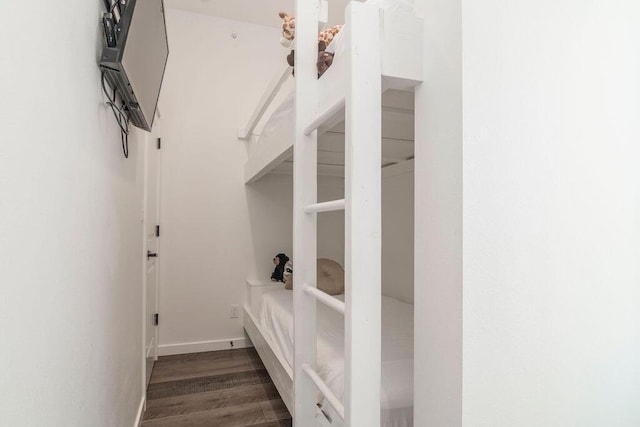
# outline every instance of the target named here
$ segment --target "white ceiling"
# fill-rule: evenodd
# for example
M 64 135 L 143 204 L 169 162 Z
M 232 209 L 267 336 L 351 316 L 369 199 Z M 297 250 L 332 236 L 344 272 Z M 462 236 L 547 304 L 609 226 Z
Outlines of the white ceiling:
M 202 14 L 211 15 L 234 20 L 275 27 L 280 27 L 281 21 L 278 15 L 279 11 L 284 11 L 290 14 L 294 14 L 295 4 L 295 0 L 165 0 L 165 5 L 169 8 L 179 9 Z M 331 24 L 343 23 L 344 19 L 344 9 L 349 0 L 329 0 L 329 20 Z

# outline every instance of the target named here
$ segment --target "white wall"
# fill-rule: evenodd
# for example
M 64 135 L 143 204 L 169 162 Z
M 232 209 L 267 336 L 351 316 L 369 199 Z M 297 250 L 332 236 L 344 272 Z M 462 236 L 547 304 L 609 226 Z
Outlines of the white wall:
M 142 241 L 141 236 L 142 168 L 140 147 L 132 141 L 128 161 L 121 154 L 119 133 L 102 95 L 97 60 L 102 44 L 99 23 L 101 1 L 74 0 L 64 3 L 39 0 L 28 2 L 0 2 L 0 15 L 6 18 L 0 28 L 0 38 L 5 41 L 0 62 L 0 288 L 0 394 L 0 416 L 2 425 L 133 426 L 142 396 Z
M 236 341 L 244 336 L 241 319 L 229 319 L 231 304 L 243 305 L 246 278 L 268 278 L 273 270 L 272 257 L 279 252 L 292 253 L 292 176 L 270 176 L 251 186 L 244 186 L 244 166 L 247 156 L 247 144 L 236 138 L 237 130 L 247 119 L 269 81 L 285 61 L 288 52 L 279 44 L 280 30 L 215 17 L 168 9 L 167 20 L 171 52 L 161 102 L 163 129 L 161 212 L 160 342 L 162 353 L 228 348 L 228 340 Z M 320 220 L 321 235 L 334 235 L 319 244 L 319 255 L 332 257 L 343 263 L 343 216 L 338 212 Z M 343 185 L 337 180 L 329 180 L 319 188 L 319 198 L 343 198 Z
M 382 293 L 412 304 L 414 300 L 414 161 L 410 160 L 401 163 L 383 168 L 382 173 Z
M 464 121 L 464 426 L 640 426 L 640 198 L 640 58 L 637 51 L 640 38 L 640 3 L 632 0 L 584 1 L 580 0 L 495 2 L 463 1 Z
M 294 0 L 274 0 L 266 1 L 244 0 L 222 1 L 182 0 L 166 0 L 165 5 L 172 8 L 211 15 L 218 17 L 246 22 L 279 28 L 282 21 L 278 15 L 278 11 L 284 11 L 294 16 L 295 11 L 295 4 Z M 344 10 L 349 0 L 331 0 L 329 10 L 329 25 L 342 24 L 345 22 L 344 15 Z
M 638 222 L 640 171 L 635 161 L 639 157 L 640 67 L 635 44 L 640 38 L 638 20 L 640 3 L 630 1 L 596 2 L 566 1 L 474 2 L 454 3 L 437 0 L 421 0 L 417 5 L 425 20 L 425 81 L 417 92 L 416 161 L 416 277 L 420 277 L 415 292 L 416 343 L 415 425 L 470 426 L 528 426 L 605 425 L 634 426 L 640 424 L 639 395 L 640 361 L 640 286 L 640 226 Z M 464 128 L 464 155 L 460 144 Z M 460 193 L 464 171 L 464 192 Z

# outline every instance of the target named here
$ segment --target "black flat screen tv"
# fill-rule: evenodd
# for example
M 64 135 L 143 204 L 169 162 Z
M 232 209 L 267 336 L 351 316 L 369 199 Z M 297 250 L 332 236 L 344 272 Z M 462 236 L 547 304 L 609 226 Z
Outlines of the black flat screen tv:
M 152 127 L 169 52 L 163 0 L 127 0 L 120 13 L 121 17 L 116 26 L 116 46 L 110 47 L 105 45 L 99 64 L 109 85 L 119 93 L 132 124 L 149 132 Z

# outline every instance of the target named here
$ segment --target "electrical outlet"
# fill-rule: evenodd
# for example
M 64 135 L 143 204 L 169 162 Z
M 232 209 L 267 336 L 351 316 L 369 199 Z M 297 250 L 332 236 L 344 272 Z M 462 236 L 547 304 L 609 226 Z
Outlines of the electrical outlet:
M 231 305 L 230 312 L 230 318 L 233 319 L 239 318 L 240 313 L 240 309 L 239 305 L 234 305 Z

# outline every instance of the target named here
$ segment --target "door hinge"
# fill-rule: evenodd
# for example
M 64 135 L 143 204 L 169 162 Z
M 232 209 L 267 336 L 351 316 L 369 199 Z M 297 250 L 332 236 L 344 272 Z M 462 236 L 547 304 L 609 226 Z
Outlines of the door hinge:
M 157 138 L 157 149 L 161 149 L 161 138 Z
M 159 323 L 159 314 L 157 313 L 155 313 L 153 319 L 154 324 L 156 327 Z
M 156 225 L 156 232 L 155 230 L 156 237 L 160 237 L 160 225 Z

